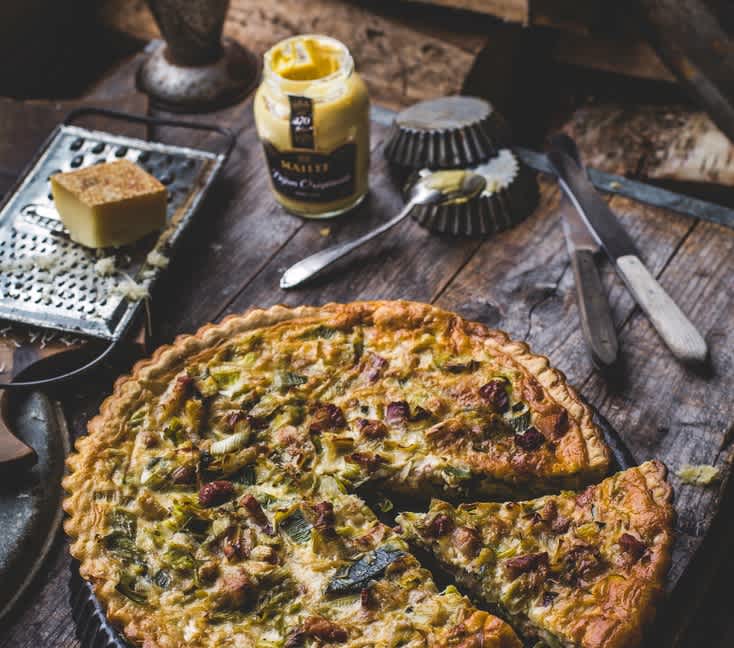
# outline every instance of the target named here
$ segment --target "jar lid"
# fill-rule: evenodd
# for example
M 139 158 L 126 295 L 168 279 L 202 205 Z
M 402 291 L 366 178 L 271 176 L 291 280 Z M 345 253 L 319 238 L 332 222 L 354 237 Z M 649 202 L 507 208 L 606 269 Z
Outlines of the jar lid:
M 472 166 L 488 160 L 496 155 L 500 149 L 510 143 L 510 133 L 507 123 L 488 101 L 476 97 L 462 96 L 449 96 L 418 103 L 400 112 L 395 118 L 385 149 L 385 157 L 394 164 L 415 169 L 440 169 Z
M 418 205 L 411 210 L 411 217 L 421 225 L 434 232 L 466 237 L 485 238 L 510 228 L 524 220 L 534 211 L 539 199 L 539 191 L 535 173 L 521 162 L 510 149 L 502 149 L 494 158 L 485 163 L 472 167 L 467 170 L 484 176 L 487 182 L 485 190 L 477 197 L 467 202 L 432 205 Z M 427 168 L 413 174 L 405 187 L 406 194 L 417 179 L 431 173 Z

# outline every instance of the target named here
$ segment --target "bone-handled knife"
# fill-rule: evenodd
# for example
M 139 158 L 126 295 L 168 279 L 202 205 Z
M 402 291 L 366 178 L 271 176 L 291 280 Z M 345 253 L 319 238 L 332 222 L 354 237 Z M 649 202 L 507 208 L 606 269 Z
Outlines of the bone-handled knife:
M 599 246 L 591 235 L 575 208 L 562 193 L 559 212 L 574 276 L 582 332 L 594 364 L 601 370 L 609 369 L 615 365 L 618 357 L 618 342 L 609 306 L 596 264 L 595 255 L 599 251 Z
M 549 139 L 548 158 L 557 174 L 562 190 L 579 213 L 592 234 L 614 264 L 616 270 L 639 305 L 666 344 L 680 361 L 700 363 L 705 362 L 708 352 L 706 342 L 695 327 L 641 261 L 635 245 L 606 203 L 597 192 L 589 180 L 582 166 L 577 163 L 578 155 L 575 144 L 571 138 L 561 133 Z

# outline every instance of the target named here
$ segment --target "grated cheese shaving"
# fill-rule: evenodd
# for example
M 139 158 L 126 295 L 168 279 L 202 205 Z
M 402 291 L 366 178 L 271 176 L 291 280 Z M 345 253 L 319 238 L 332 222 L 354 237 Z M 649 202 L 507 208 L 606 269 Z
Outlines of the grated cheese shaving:
M 713 466 L 705 464 L 694 465 L 688 464 L 684 464 L 677 473 L 683 482 L 688 484 L 702 486 L 708 486 L 715 482 L 719 479 L 720 470 Z
M 164 268 L 168 266 L 169 262 L 169 258 L 162 254 L 156 250 L 152 250 L 147 256 L 146 261 L 148 265 L 158 268 Z
M 116 264 L 115 259 L 112 255 L 107 257 L 104 257 L 95 262 L 94 266 L 94 270 L 97 275 L 102 276 L 107 276 L 111 275 L 116 272 Z
M 110 288 L 109 293 L 118 294 L 132 301 L 136 301 L 150 296 L 146 287 L 136 282 L 132 278 L 127 277 L 117 285 Z

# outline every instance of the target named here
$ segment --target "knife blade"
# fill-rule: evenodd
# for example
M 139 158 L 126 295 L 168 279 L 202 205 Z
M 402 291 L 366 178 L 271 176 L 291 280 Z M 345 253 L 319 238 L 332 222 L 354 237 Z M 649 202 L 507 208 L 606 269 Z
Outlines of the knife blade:
M 563 133 L 549 139 L 548 158 L 556 173 L 563 192 L 576 209 L 591 233 L 613 263 L 617 272 L 638 304 L 649 319 L 663 340 L 676 357 L 683 362 L 704 363 L 709 353 L 705 340 L 686 316 L 644 265 L 633 241 L 621 225 L 612 211 L 594 188 L 580 164 L 575 144 L 571 138 Z
M 594 256 L 599 248 L 576 210 L 563 193 L 558 209 L 574 276 L 582 332 L 594 365 L 601 370 L 608 370 L 616 364 L 618 355 L 618 342 L 609 306 L 597 268 Z

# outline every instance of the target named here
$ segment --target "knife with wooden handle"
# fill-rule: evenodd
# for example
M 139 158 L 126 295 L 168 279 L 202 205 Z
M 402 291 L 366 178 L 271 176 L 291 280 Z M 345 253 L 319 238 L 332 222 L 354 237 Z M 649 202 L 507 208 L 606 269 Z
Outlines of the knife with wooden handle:
M 549 140 L 548 158 L 557 174 L 562 190 L 576 209 L 596 240 L 614 264 L 616 270 L 639 305 L 668 347 L 679 360 L 689 363 L 704 363 L 709 355 L 706 342 L 695 327 L 644 265 L 634 244 L 611 210 L 592 185 L 583 169 L 576 161 L 577 157 L 576 146 L 572 139 L 564 134 L 558 134 Z
M 618 358 L 618 342 L 609 306 L 596 264 L 595 255 L 599 248 L 575 209 L 563 194 L 558 210 L 559 212 L 574 276 L 582 332 L 594 365 L 601 370 L 611 369 L 616 363 Z

